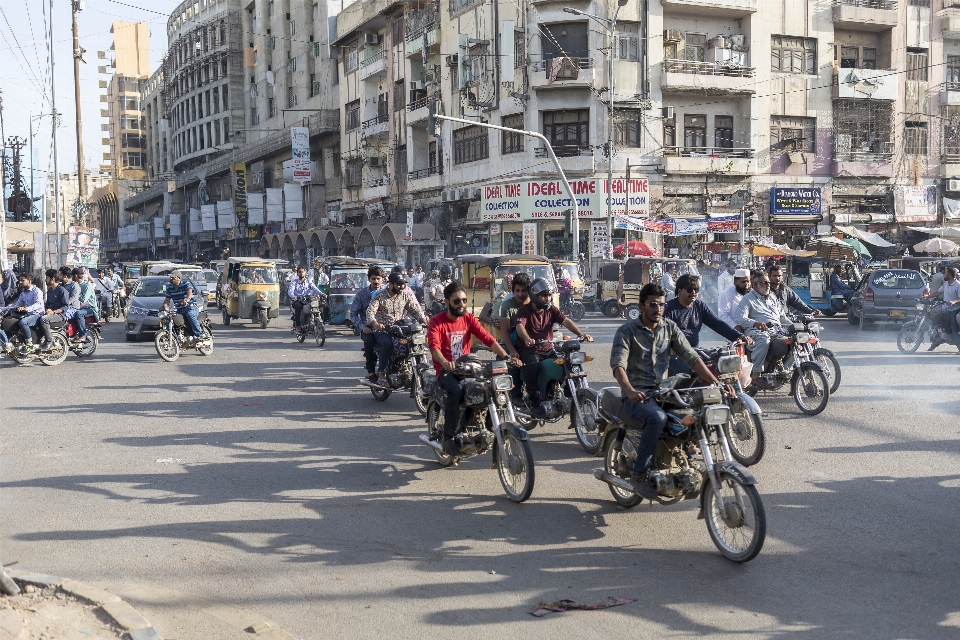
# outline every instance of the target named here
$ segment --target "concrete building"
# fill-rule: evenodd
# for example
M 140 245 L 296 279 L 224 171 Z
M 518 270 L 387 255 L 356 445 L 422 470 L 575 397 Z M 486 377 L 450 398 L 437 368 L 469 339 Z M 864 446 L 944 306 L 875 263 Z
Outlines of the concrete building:
M 73 210 L 79 196 L 79 187 L 78 172 L 60 174 L 59 181 L 60 190 L 59 195 L 61 212 L 62 232 L 70 225 L 89 226 L 97 227 L 98 220 L 95 209 L 91 208 L 82 216 L 78 216 Z M 55 212 L 55 192 L 53 175 L 48 175 L 44 198 L 44 209 L 47 217 L 48 229 L 55 232 Z M 87 170 L 85 174 L 85 192 L 89 194 L 109 183 L 113 177 L 104 172 L 96 172 Z
M 140 98 L 141 85 L 149 76 L 149 28 L 147 23 L 115 21 L 111 27 L 114 42 L 112 46 L 114 74 L 109 81 L 106 95 L 110 154 L 109 159 L 114 179 L 142 179 L 146 176 L 143 132 L 144 124 Z
M 174 177 L 172 147 L 170 143 L 170 129 L 164 104 L 163 81 L 163 68 L 154 72 L 143 85 L 140 98 L 144 116 L 144 144 L 146 179 L 150 183 Z

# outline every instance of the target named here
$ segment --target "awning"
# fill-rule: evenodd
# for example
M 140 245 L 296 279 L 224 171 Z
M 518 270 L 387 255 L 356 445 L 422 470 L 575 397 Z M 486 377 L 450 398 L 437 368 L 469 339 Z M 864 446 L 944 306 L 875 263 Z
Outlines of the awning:
M 817 256 L 826 259 L 856 260 L 857 254 L 856 250 L 850 245 L 832 236 L 824 236 L 811 239 L 806 244 L 806 249 L 815 251 Z
M 753 247 L 753 255 L 759 257 L 783 256 L 804 257 L 812 257 L 816 255 L 816 251 L 805 251 L 792 249 L 784 245 L 776 245 L 772 246 L 756 244 Z
M 894 247 L 895 245 L 887 241 L 877 234 L 870 232 L 862 231 L 851 226 L 843 226 L 835 225 L 834 228 L 843 233 L 854 238 L 871 245 L 882 248 Z
M 931 227 L 908 227 L 908 229 L 946 238 L 951 239 L 960 239 L 960 228 L 952 227 L 943 227 L 939 228 Z
M 861 241 L 855 238 L 845 238 L 841 241 L 848 243 L 857 250 L 858 254 L 867 258 L 872 258 L 872 255 L 868 249 L 864 245 Z

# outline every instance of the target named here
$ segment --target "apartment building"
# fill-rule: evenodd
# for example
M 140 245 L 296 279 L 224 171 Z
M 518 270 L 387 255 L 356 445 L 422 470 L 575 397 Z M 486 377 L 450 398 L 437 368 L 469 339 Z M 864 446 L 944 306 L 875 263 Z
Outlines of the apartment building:
M 146 180 L 152 183 L 158 180 L 174 178 L 172 147 L 170 143 L 170 128 L 164 103 L 163 82 L 163 68 L 155 71 L 143 85 L 140 98 L 144 117 L 144 140 Z
M 145 175 L 145 154 L 143 146 L 143 113 L 140 102 L 141 84 L 149 77 L 149 29 L 147 23 L 115 21 L 111 26 L 113 37 L 112 51 L 114 72 L 108 83 L 106 96 L 100 98 L 107 103 L 108 128 L 110 152 L 108 158 L 115 179 L 143 179 Z

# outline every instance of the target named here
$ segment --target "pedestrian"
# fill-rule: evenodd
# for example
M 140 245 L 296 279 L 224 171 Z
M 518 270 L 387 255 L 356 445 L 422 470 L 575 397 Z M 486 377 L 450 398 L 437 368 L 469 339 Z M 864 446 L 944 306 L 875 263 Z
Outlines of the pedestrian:
M 949 315 L 950 327 L 954 342 L 960 354 L 960 324 L 958 324 L 958 315 L 957 310 L 960 309 L 960 280 L 958 280 L 958 273 L 956 268 L 951 266 L 945 269 L 946 281 L 940 290 L 939 296 L 942 296 L 944 303 L 944 309 Z
M 718 293 L 721 293 L 733 286 L 734 276 L 737 269 L 737 263 L 730 259 L 726 264 L 724 273 L 719 274 L 717 282 Z

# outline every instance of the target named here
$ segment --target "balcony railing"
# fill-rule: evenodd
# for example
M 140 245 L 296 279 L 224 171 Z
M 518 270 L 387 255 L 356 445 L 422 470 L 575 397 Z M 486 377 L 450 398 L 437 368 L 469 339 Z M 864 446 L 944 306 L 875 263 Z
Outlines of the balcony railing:
M 833 0 L 833 6 L 850 6 L 854 7 L 875 9 L 896 10 L 897 8 L 897 2 L 894 0 Z
M 942 151 L 940 157 L 941 164 L 960 164 L 960 148 L 954 145 L 949 148 Z
M 951 92 L 960 91 L 960 82 L 954 81 L 948 81 L 943 83 L 943 90 Z M 959 4 L 960 0 L 957 0 Z
M 439 27 L 440 23 L 439 16 L 439 6 L 435 4 L 427 8 L 420 11 L 412 12 L 406 21 L 406 30 L 405 39 L 409 42 L 421 37 L 424 32 L 432 30 Z
M 753 157 L 755 150 L 750 148 L 708 147 L 678 146 L 663 147 L 665 156 L 699 158 L 749 158 Z
M 893 156 L 893 142 L 874 144 L 874 150 L 834 150 L 833 159 L 838 162 L 871 163 L 882 162 L 888 162 L 892 160 Z
M 369 127 L 388 122 L 389 118 L 388 114 L 380 114 L 371 119 L 367 120 L 362 123 L 363 128 Z
M 407 109 L 410 113 L 417 110 L 428 106 L 428 99 L 425 95 L 425 97 L 419 99 L 411 102 L 407 105 Z
M 408 172 L 408 180 L 414 180 L 426 178 L 432 175 L 442 175 L 442 167 L 437 166 L 424 169 Z
M 365 67 L 385 58 L 385 49 L 380 49 L 372 55 L 367 57 L 362 61 L 361 66 Z
M 751 78 L 755 76 L 755 67 L 741 66 L 727 62 L 700 62 L 672 59 L 666 59 L 663 63 L 663 72 L 668 73 L 677 73 L 699 75 L 707 75 Z
M 390 181 L 391 179 L 389 175 L 385 175 L 379 178 L 369 179 L 366 183 L 366 188 L 372 188 L 385 187 L 390 185 Z
M 556 58 L 532 62 L 532 72 L 544 72 L 548 79 L 552 71 L 555 60 L 560 60 L 560 66 L 557 70 L 557 74 L 554 80 L 576 80 L 579 76 L 579 70 L 586 70 L 594 68 L 594 63 L 592 58 L 588 58 L 566 57 L 567 58 Z
M 569 144 L 552 144 L 551 146 L 556 157 L 594 156 L 594 150 L 592 146 L 574 143 Z M 542 158 L 550 157 L 545 147 L 539 147 L 535 149 L 535 157 Z
M 943 9 L 952 8 L 960 8 L 960 0 L 943 0 Z

